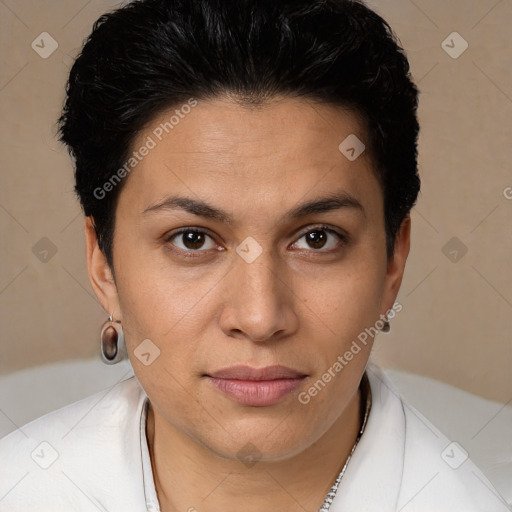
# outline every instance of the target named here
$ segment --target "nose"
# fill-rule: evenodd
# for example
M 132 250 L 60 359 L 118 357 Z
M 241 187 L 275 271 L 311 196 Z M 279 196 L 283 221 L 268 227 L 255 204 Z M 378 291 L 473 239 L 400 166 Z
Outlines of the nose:
M 242 258 L 237 256 L 232 271 L 228 273 L 224 287 L 224 300 L 220 317 L 220 326 L 227 336 L 239 338 L 244 338 L 256 343 L 273 342 L 283 337 L 291 335 L 297 330 L 298 320 L 294 306 L 296 299 L 291 284 L 287 282 L 286 273 L 281 267 L 281 263 L 275 260 L 271 251 L 265 250 L 253 261 L 249 263 Z

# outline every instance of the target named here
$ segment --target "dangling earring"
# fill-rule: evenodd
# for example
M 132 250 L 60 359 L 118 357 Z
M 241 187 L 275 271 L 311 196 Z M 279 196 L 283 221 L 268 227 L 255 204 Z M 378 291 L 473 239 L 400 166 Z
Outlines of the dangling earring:
M 390 323 L 387 319 L 385 322 L 384 320 L 384 324 L 381 330 L 381 331 L 386 333 L 390 331 Z
M 110 365 L 118 363 L 126 358 L 126 349 L 124 341 L 124 336 L 121 323 L 113 320 L 113 316 L 112 313 L 102 327 L 101 334 L 101 341 L 100 350 L 102 359 L 104 363 Z

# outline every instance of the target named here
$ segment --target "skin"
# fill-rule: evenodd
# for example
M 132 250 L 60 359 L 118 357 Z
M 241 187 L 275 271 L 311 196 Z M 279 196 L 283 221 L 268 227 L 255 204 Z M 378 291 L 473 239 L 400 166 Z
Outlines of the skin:
M 297 394 L 308 389 L 341 356 L 364 329 L 372 325 L 395 304 L 410 246 L 410 216 L 405 219 L 396 239 L 393 259 L 386 258 L 382 191 L 373 173 L 369 150 L 351 163 L 337 147 L 351 133 L 363 141 L 367 138 L 355 112 L 302 99 L 275 98 L 263 108 L 244 108 L 227 97 L 218 98 L 201 102 L 137 165 L 125 182 L 117 204 L 113 252 L 115 279 L 97 242 L 90 218 L 86 218 L 87 264 L 92 287 L 106 312 L 122 322 L 129 355 L 136 376 L 150 398 L 147 434 L 156 486 L 163 511 L 235 511 L 262 512 L 270 510 L 317 511 L 353 446 L 360 426 L 360 382 L 371 351 L 372 340 L 306 405 L 300 403 Z M 308 375 L 299 388 L 272 406 L 244 406 L 219 392 L 203 374 L 239 364 L 260 368 L 280 363 Z M 180 209 L 143 212 L 174 193 L 200 199 L 233 216 L 233 224 L 198 216 Z M 347 207 L 291 220 L 284 215 L 300 203 L 322 197 L 340 189 L 357 199 L 365 210 Z M 258 259 L 248 264 L 235 250 L 250 235 L 263 249 Z M 147 338 L 159 348 L 160 356 L 146 367 L 133 352 Z M 314 245 L 303 235 L 318 230 L 319 223 L 349 235 L 347 244 L 335 234 L 319 229 L 326 239 Z M 171 117 L 171 108 L 140 132 L 132 147 L 139 148 L 159 123 Z M 168 239 L 178 228 L 199 227 L 205 232 L 203 243 L 180 236 Z M 256 464 L 248 466 L 239 459 L 239 450 L 255 450 Z M 193 251 L 198 257 L 186 258 Z

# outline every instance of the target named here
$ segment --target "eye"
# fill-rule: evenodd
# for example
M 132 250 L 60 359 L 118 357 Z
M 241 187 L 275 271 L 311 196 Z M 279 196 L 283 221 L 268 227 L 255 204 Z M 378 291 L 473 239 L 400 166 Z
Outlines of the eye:
M 181 250 L 188 252 L 204 252 L 206 250 L 214 248 L 216 244 L 208 234 L 198 229 L 192 228 L 187 228 L 176 232 L 166 237 L 166 242 L 170 242 Z M 171 241 L 176 238 L 181 241 L 181 246 Z M 210 246 L 204 247 L 205 242 L 208 238 L 211 241 Z M 203 248 L 203 251 L 199 250 Z
M 330 249 L 336 249 L 340 244 L 341 239 L 342 244 L 347 242 L 347 237 L 340 233 L 326 226 L 318 226 L 305 232 L 294 245 L 296 247 L 300 240 L 304 239 L 306 246 L 296 248 L 301 249 L 326 249 L 325 253 Z M 335 240 L 336 237 L 338 241 Z
M 314 249 L 317 253 L 321 249 L 325 250 L 321 252 L 328 252 L 348 242 L 348 236 L 342 234 L 327 226 L 322 225 L 310 229 L 302 234 L 298 241 L 292 245 L 297 249 Z M 187 227 L 169 235 L 165 238 L 165 243 L 170 243 L 178 249 L 189 254 L 203 252 L 215 248 L 216 244 L 211 236 L 203 230 L 191 227 Z M 301 247 L 299 243 L 303 238 L 306 245 Z M 181 243 L 175 243 L 175 239 Z

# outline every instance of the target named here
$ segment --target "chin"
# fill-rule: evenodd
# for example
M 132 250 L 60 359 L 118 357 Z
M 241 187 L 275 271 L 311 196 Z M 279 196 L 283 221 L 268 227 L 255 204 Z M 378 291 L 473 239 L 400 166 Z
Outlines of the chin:
M 263 462 L 276 462 L 288 459 L 304 451 L 315 440 L 307 441 L 312 437 L 311 433 L 296 429 L 290 430 L 290 425 L 286 426 L 286 422 L 282 418 L 276 421 L 266 421 L 256 420 L 250 421 L 245 418 L 239 425 L 229 422 L 229 428 L 224 429 L 217 425 L 215 437 L 208 436 L 202 439 L 201 443 L 219 456 L 231 460 L 237 460 L 249 466 L 258 461 Z M 301 422 L 296 421 L 295 425 Z

